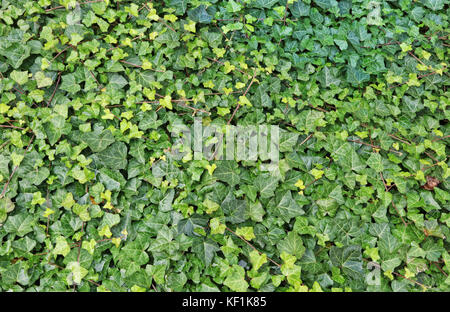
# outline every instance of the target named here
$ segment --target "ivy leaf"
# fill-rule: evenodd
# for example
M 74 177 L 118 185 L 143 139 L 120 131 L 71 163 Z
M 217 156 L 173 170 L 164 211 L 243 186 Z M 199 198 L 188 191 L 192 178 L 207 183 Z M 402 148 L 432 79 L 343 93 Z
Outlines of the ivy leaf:
M 231 192 L 230 192 L 225 198 L 222 203 L 221 207 L 226 217 L 226 220 L 230 222 L 235 224 L 237 223 L 241 223 L 245 221 L 247 217 L 246 214 L 246 201 L 242 200 L 239 200 L 234 197 Z
M 74 261 L 67 263 L 67 268 L 70 272 L 69 276 L 73 281 L 73 283 L 78 284 L 80 284 L 83 278 L 88 274 L 88 270 L 82 267 L 79 262 Z
M 170 189 L 164 196 L 160 202 L 159 205 L 159 210 L 163 212 L 166 212 L 172 210 L 172 203 L 175 193 L 176 192 L 172 189 Z
M 7 220 L 3 226 L 4 230 L 8 233 L 11 233 L 19 236 L 22 237 L 24 236 L 33 230 L 32 226 L 34 221 L 33 222 L 33 217 L 24 213 L 21 213 L 13 216 L 9 216 Z
M 373 169 L 378 172 L 382 172 L 384 168 L 381 155 L 378 153 L 372 153 L 368 160 L 366 161 L 367 165 Z
M 287 191 L 283 196 L 279 202 L 277 206 L 277 208 L 282 218 L 288 221 L 292 218 L 302 215 L 305 213 L 304 211 L 297 203 L 292 197 L 291 191 Z
M 15 205 L 11 200 L 11 199 L 7 197 L 2 197 L 4 198 L 0 198 L 0 224 L 1 224 L 6 220 L 7 216 L 8 213 L 13 211 L 15 207 Z
M 272 105 L 272 100 L 266 91 L 267 91 L 261 84 L 257 89 L 255 94 L 252 100 L 256 105 L 264 107 L 271 107 Z
M 248 241 L 252 240 L 252 239 L 256 238 L 253 231 L 253 227 L 240 227 L 236 229 L 236 234 L 242 237 Z
M 71 130 L 71 125 L 67 124 L 67 126 L 64 117 L 60 115 L 55 115 L 50 121 L 47 125 L 46 130 L 45 128 L 50 144 L 53 145 L 61 138 L 61 136 Z
M 139 265 L 142 265 L 148 262 L 149 258 L 148 254 L 144 251 L 148 248 L 151 252 L 153 250 L 157 250 L 160 248 L 164 248 L 165 245 L 172 240 L 170 234 L 166 230 L 159 232 L 158 236 L 151 246 L 149 242 L 144 235 L 138 235 L 134 241 L 128 242 L 121 248 L 119 256 L 119 260 L 123 262 L 128 263 L 132 261 Z
M 332 68 L 324 67 L 324 68 L 321 72 L 321 73 L 318 77 L 319 82 L 325 87 L 329 87 L 332 85 L 339 86 L 339 85 L 341 81 L 337 76 L 337 70 L 336 68 Z
M 290 11 L 295 18 L 299 18 L 305 16 L 309 16 L 310 6 L 305 3 L 301 0 L 297 1 L 295 1 L 290 8 Z
M 338 208 L 338 205 L 336 200 L 332 198 L 323 198 L 325 199 L 320 199 L 316 201 L 317 206 L 319 207 L 319 210 L 323 216 L 327 215 L 331 215 L 329 216 L 334 217 Z
M 206 7 L 205 5 L 201 5 L 196 8 L 188 11 L 188 15 L 191 20 L 195 22 L 202 23 L 210 23 L 212 20 L 212 16 L 207 12 Z
M 344 168 L 358 172 L 365 168 L 366 166 L 361 161 L 358 154 L 356 152 L 349 143 L 346 142 L 341 145 L 335 150 L 333 151 L 333 155 L 342 166 Z
M 233 161 L 229 160 L 224 160 L 226 161 L 221 161 L 218 166 L 215 170 L 213 174 L 216 178 L 227 183 L 232 186 L 236 185 L 240 182 L 239 171 L 237 163 Z
M 167 6 L 172 8 L 176 8 L 177 12 L 176 10 L 177 15 L 184 15 L 186 11 L 188 2 L 187 0 L 170 0 L 167 2 Z
M 4 283 L 4 285 L 13 285 L 14 283 L 18 283 L 23 286 L 27 286 L 29 283 L 31 278 L 30 277 L 28 273 L 28 269 L 26 268 L 22 262 L 21 262 L 8 266 L 7 269 L 3 272 L 2 273 L 2 283 Z
M 22 85 L 28 82 L 28 71 L 19 71 L 13 70 L 10 75 L 10 76 L 14 81 L 20 85 Z
M 273 7 L 279 0 L 255 0 L 253 3 L 254 6 L 260 8 L 265 8 L 269 9 Z
M 13 67 L 14 69 L 18 69 L 22 64 L 24 60 L 28 58 L 30 56 L 31 48 L 26 45 L 21 43 L 13 42 L 9 47 L 5 48 L 0 47 L 0 55 L 2 55 L 6 57 L 7 63 Z
M 70 247 L 66 240 L 63 236 L 58 236 L 56 239 L 56 245 L 53 250 L 52 252 L 55 256 L 55 259 L 57 255 L 62 255 L 64 258 L 70 251 Z
M 114 136 L 112 135 L 111 131 L 107 130 L 99 130 L 97 129 L 96 131 L 84 133 L 81 138 L 83 142 L 87 143 L 88 145 L 94 153 L 97 153 L 102 151 L 108 147 L 110 145 L 115 142 Z
M 79 84 L 76 81 L 74 74 L 66 74 L 68 75 L 63 75 L 61 76 L 62 82 L 59 88 L 68 92 L 71 94 L 73 94 L 81 90 L 81 88 Z
M 306 248 L 304 247 L 303 242 L 300 236 L 294 232 L 289 232 L 285 239 L 281 241 L 277 244 L 277 247 L 280 253 L 285 252 L 288 254 L 292 255 L 299 259 L 303 256 L 304 253 Z
M 128 162 L 127 159 L 128 150 L 126 145 L 122 142 L 115 142 L 104 150 L 97 154 L 99 157 L 99 161 L 108 168 L 117 170 L 126 168 Z
M 99 171 L 99 180 L 106 188 L 107 189 L 113 191 L 118 191 L 125 186 L 126 182 L 125 178 L 123 176 L 120 172 L 108 169 L 109 168 L 101 168 Z
M 364 271 L 362 265 L 361 247 L 354 245 L 350 245 L 340 248 L 333 246 L 330 250 L 330 259 L 333 265 L 338 267 L 342 269 L 345 274 L 353 278 L 358 279 L 362 279 Z
M 259 254 L 259 252 L 255 250 L 252 250 L 249 255 L 250 259 L 250 263 L 251 262 L 253 266 L 253 270 L 257 271 L 261 266 L 267 262 L 267 255 L 265 254 Z
M 289 152 L 293 151 L 294 147 L 298 140 L 299 134 L 295 133 L 281 132 L 281 134 L 279 140 L 279 151 L 282 152 Z
M 233 291 L 242 292 L 246 291 L 249 285 L 245 279 L 245 272 L 243 268 L 237 265 L 233 265 L 229 272 L 227 277 L 224 282 L 224 285 L 228 287 Z
M 34 79 L 36 80 L 38 88 L 42 88 L 50 86 L 53 82 L 51 78 L 47 77 L 44 72 L 40 71 L 39 71 L 34 74 Z
M 320 7 L 324 9 L 329 9 L 333 7 L 337 7 L 338 6 L 338 2 L 334 0 L 314 0 L 315 3 Z
M 262 222 L 265 212 L 260 202 L 258 201 L 254 203 L 253 202 L 248 205 L 248 209 L 247 216 L 251 218 L 254 221 L 258 222 Z
M 422 0 L 422 3 L 427 7 L 435 11 L 443 9 L 444 5 L 444 1 L 442 0 Z
M 431 240 L 427 240 L 422 246 L 423 250 L 424 250 L 426 255 L 426 259 L 430 260 L 431 261 L 438 261 L 445 249 L 443 247 L 436 243 Z
M 269 198 L 273 196 L 278 184 L 279 180 L 268 173 L 264 173 L 260 175 L 254 180 L 254 183 L 260 193 L 262 199 L 263 198 Z
M 422 109 L 423 109 L 423 104 L 419 102 L 421 101 L 418 99 L 414 99 L 408 96 L 405 96 L 401 99 L 403 99 L 404 107 L 405 108 L 404 111 L 409 115 L 412 117 L 414 116 L 416 112 Z
M 422 7 L 418 6 L 416 7 L 414 7 L 411 11 L 411 15 L 413 19 L 417 22 L 419 22 L 422 18 L 425 12 L 425 11 Z
M 354 68 L 349 66 L 347 69 L 347 77 L 346 75 L 347 82 L 352 83 L 350 84 L 358 85 L 369 80 L 370 79 L 370 75 L 358 68 Z
M 192 247 L 194 252 L 198 254 L 206 267 L 210 266 L 211 263 L 216 253 L 219 249 L 217 245 L 214 241 L 210 240 L 205 241 L 201 239 L 196 239 L 194 242 L 193 247 Z

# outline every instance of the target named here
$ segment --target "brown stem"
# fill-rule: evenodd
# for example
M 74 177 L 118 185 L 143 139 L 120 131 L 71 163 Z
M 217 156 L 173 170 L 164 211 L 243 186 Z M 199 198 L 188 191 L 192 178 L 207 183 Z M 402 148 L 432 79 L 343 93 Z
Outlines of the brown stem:
M 385 188 L 386 193 L 388 190 L 388 188 L 384 179 L 382 172 L 380 172 L 380 176 Z
M 410 145 L 412 144 L 404 139 L 402 139 L 394 135 L 390 134 L 387 135 L 389 136 L 408 145 Z
M 393 200 L 392 202 L 391 202 L 397 213 L 401 219 L 405 227 L 407 227 L 407 224 L 401 215 L 399 211 L 394 202 Z
M 255 79 L 256 71 L 254 73 L 251 81 L 244 93 L 243 96 L 247 96 L 246 95 L 249 90 Z M 228 120 L 227 125 L 229 125 L 234 117 L 237 111 L 240 107 L 240 106 L 239 102 L 236 108 L 233 112 L 231 118 Z
M 4 148 L 10 141 L 11 140 L 9 140 L 5 141 L 1 146 L 0 144 L 0 150 Z
M 372 147 L 372 148 L 381 149 L 381 147 L 376 145 L 370 144 L 367 143 L 362 141 L 358 140 L 347 139 L 347 141 L 356 143 Z M 391 152 L 399 154 L 397 155 L 402 155 L 402 153 L 398 151 L 391 149 L 388 150 Z
M 56 85 L 50 98 L 48 102 L 47 103 L 47 107 L 49 106 L 53 99 L 59 84 L 61 77 L 62 72 L 59 72 L 58 75 L 58 77 Z
M 439 271 L 445 275 L 447 278 L 448 276 L 448 274 L 444 272 L 441 268 L 437 263 L 433 261 L 432 263 L 437 267 Z
M 433 139 L 432 142 L 439 141 L 450 137 L 450 135 L 447 135 L 445 136 Z
M 226 227 L 227 230 L 239 238 L 243 241 L 249 246 L 259 253 L 261 255 L 262 253 L 255 247 L 249 242 L 244 238 L 239 235 L 230 229 L 231 228 Z M 279 267 L 281 267 L 282 266 L 270 258 L 268 256 L 267 259 Z
M 313 135 L 313 133 L 312 133 L 304 139 L 300 144 L 299 146 L 301 146 L 309 140 Z
M 0 125 L 0 128 L 10 128 L 22 130 L 24 130 L 27 128 L 23 128 L 12 125 Z
M 316 107 L 309 103 L 308 102 L 308 106 L 319 111 L 326 113 L 328 113 L 328 111 L 320 107 Z
M 66 46 L 63 50 L 59 52 L 56 56 L 52 58 L 52 62 L 53 61 L 60 55 L 67 50 L 70 46 Z

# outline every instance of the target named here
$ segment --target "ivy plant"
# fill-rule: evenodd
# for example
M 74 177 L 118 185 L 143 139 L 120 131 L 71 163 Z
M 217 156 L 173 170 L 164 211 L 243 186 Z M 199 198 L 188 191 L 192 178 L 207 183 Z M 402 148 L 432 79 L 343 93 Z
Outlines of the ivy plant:
M 163 1 L 125 0 L 2 0 L 0 12 L 0 291 L 280 291 L 450 291 L 449 127 L 449 0 L 392 1 L 358 0 L 167 0 Z M 218 127 L 270 125 L 280 127 L 279 161 L 268 170 L 267 160 L 220 160 L 217 156 L 197 158 L 189 148 L 181 160 L 172 151 L 181 146 L 171 132 L 184 127 L 190 129 L 199 117 L 202 124 Z

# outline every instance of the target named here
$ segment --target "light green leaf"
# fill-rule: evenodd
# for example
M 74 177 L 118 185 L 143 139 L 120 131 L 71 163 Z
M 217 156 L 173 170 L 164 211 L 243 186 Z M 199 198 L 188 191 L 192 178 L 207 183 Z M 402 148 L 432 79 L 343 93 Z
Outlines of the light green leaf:
M 62 255 L 64 258 L 70 251 L 70 247 L 66 240 L 63 236 L 58 236 L 56 239 L 56 245 L 53 250 L 52 253 L 55 257 L 55 259 L 57 255 Z
M 88 274 L 88 270 L 82 267 L 79 262 L 73 261 L 68 263 L 66 268 L 70 271 L 69 275 L 68 276 L 68 281 L 71 280 L 76 284 L 80 284 L 83 278 Z
M 47 77 L 44 72 L 40 71 L 39 71 L 34 74 L 34 79 L 36 80 L 38 88 L 42 88 L 50 86 L 53 82 L 51 78 Z
M 28 71 L 19 71 L 13 70 L 10 75 L 10 76 L 14 81 L 20 85 L 22 85 L 28 82 Z
M 228 287 L 233 291 L 243 292 L 246 291 L 249 285 L 245 279 L 245 272 L 243 268 L 238 265 L 233 265 L 229 272 L 227 277 L 223 283 L 224 285 Z

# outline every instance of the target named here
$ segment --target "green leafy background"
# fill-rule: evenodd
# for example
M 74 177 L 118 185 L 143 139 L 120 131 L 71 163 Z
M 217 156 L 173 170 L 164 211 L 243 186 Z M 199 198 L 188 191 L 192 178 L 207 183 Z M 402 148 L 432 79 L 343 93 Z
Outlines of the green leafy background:
M 388 1 L 282 0 L 185 0 L 145 1 L 3 0 L 0 5 L 0 290 L 5 291 L 368 291 L 448 291 L 450 286 L 449 225 L 449 164 L 447 156 L 449 139 L 449 76 L 449 0 Z M 195 160 L 185 145 L 183 159 L 176 159 L 171 151 L 178 147 L 170 131 L 193 124 L 195 116 L 202 118 L 203 125 L 276 125 L 280 127 L 280 162 L 267 172 L 266 161 L 220 161 L 210 158 Z M 379 278 L 377 283 L 370 282 L 369 277 Z

